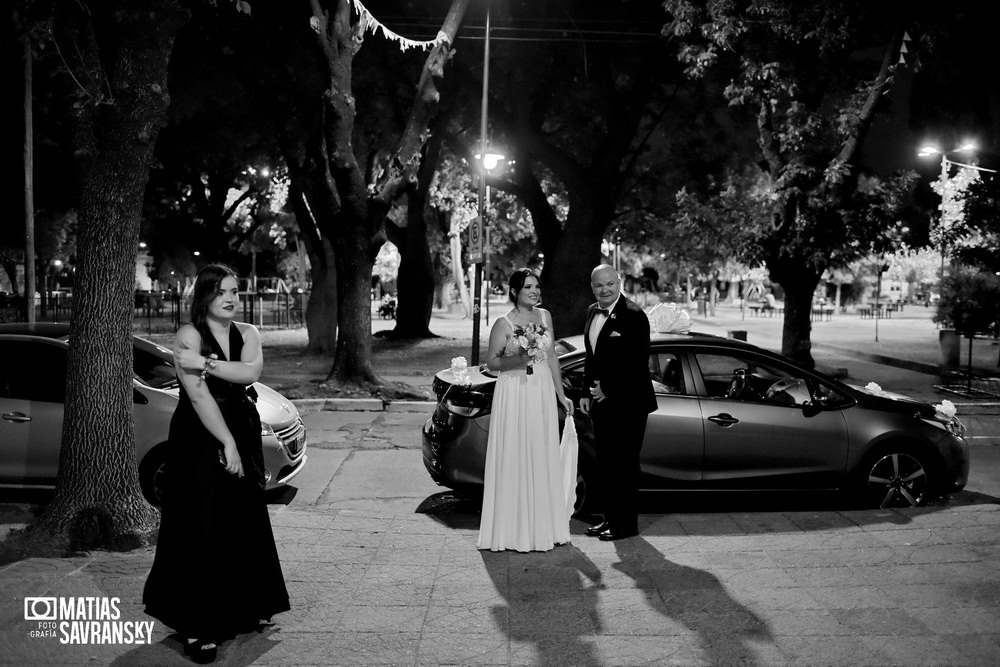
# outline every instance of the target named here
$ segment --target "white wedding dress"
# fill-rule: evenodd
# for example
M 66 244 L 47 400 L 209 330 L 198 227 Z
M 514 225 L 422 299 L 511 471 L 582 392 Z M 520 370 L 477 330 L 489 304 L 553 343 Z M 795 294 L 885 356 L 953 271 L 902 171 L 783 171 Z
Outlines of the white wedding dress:
M 532 375 L 523 370 L 500 372 L 495 386 L 487 448 L 482 512 L 477 548 L 498 551 L 510 549 L 522 552 L 550 550 L 556 545 L 570 542 L 569 519 L 561 459 L 557 405 L 553 377 L 546 362 L 534 364 Z M 518 350 L 508 334 L 507 355 Z

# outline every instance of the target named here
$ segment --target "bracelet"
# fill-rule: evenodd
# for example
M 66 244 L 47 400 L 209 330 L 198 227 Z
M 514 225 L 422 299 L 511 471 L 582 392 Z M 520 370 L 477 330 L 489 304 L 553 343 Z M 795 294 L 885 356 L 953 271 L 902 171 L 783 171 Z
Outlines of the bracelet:
M 218 359 L 217 354 L 213 353 L 206 357 L 205 358 L 203 368 L 200 374 L 201 380 L 205 380 L 207 376 L 210 369 L 214 369 L 216 365 L 215 361 Z

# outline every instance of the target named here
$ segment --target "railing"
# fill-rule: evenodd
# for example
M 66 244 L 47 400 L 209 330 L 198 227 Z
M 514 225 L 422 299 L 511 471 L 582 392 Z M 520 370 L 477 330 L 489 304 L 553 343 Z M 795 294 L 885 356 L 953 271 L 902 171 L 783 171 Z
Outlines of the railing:
M 304 314 L 308 303 L 309 291 L 291 293 L 286 291 L 249 292 L 245 291 L 240 293 L 242 309 L 242 321 L 250 322 L 262 328 L 297 328 L 305 326 Z M 147 334 L 173 332 L 184 322 L 189 320 L 191 298 L 174 292 L 136 291 L 133 304 L 134 312 L 133 329 Z M 35 320 L 39 322 L 68 322 L 72 314 L 72 296 L 66 293 L 52 293 L 44 300 L 36 299 Z M 21 322 L 25 320 L 24 297 L 19 295 L 0 295 L 0 322 Z

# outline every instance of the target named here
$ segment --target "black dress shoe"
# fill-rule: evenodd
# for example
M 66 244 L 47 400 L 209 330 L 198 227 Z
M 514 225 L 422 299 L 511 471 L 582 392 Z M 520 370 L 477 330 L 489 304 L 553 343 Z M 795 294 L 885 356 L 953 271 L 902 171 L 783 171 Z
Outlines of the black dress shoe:
M 602 541 L 613 541 L 633 537 L 638 535 L 638 531 L 630 531 L 609 529 L 599 533 L 598 538 Z
M 213 662 L 217 656 L 217 645 L 213 642 L 209 640 L 196 640 L 192 642 L 186 642 L 184 648 L 185 654 L 191 658 L 192 662 L 199 664 L 207 664 Z
M 585 536 L 595 537 L 608 530 L 612 527 L 609 521 L 603 521 L 596 525 L 590 527 L 585 530 Z

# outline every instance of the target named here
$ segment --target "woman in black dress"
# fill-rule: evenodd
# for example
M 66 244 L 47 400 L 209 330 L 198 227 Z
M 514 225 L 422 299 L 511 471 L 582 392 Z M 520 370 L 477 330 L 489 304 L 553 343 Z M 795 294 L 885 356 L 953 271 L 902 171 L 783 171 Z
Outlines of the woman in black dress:
M 211 264 L 198 273 L 192 299 L 191 322 L 178 329 L 175 345 L 175 366 L 181 383 L 180 399 L 170 425 L 170 448 L 159 535 L 153 564 L 142 594 L 147 613 L 185 637 L 185 652 L 196 662 L 211 662 L 216 656 L 218 643 L 239 633 L 266 628 L 272 616 L 290 608 L 263 490 L 265 484 L 261 444 L 261 423 L 254 403 L 256 396 L 251 384 L 259 378 L 263 366 L 259 333 L 253 325 L 233 321 L 239 309 L 238 276 L 227 266 Z

